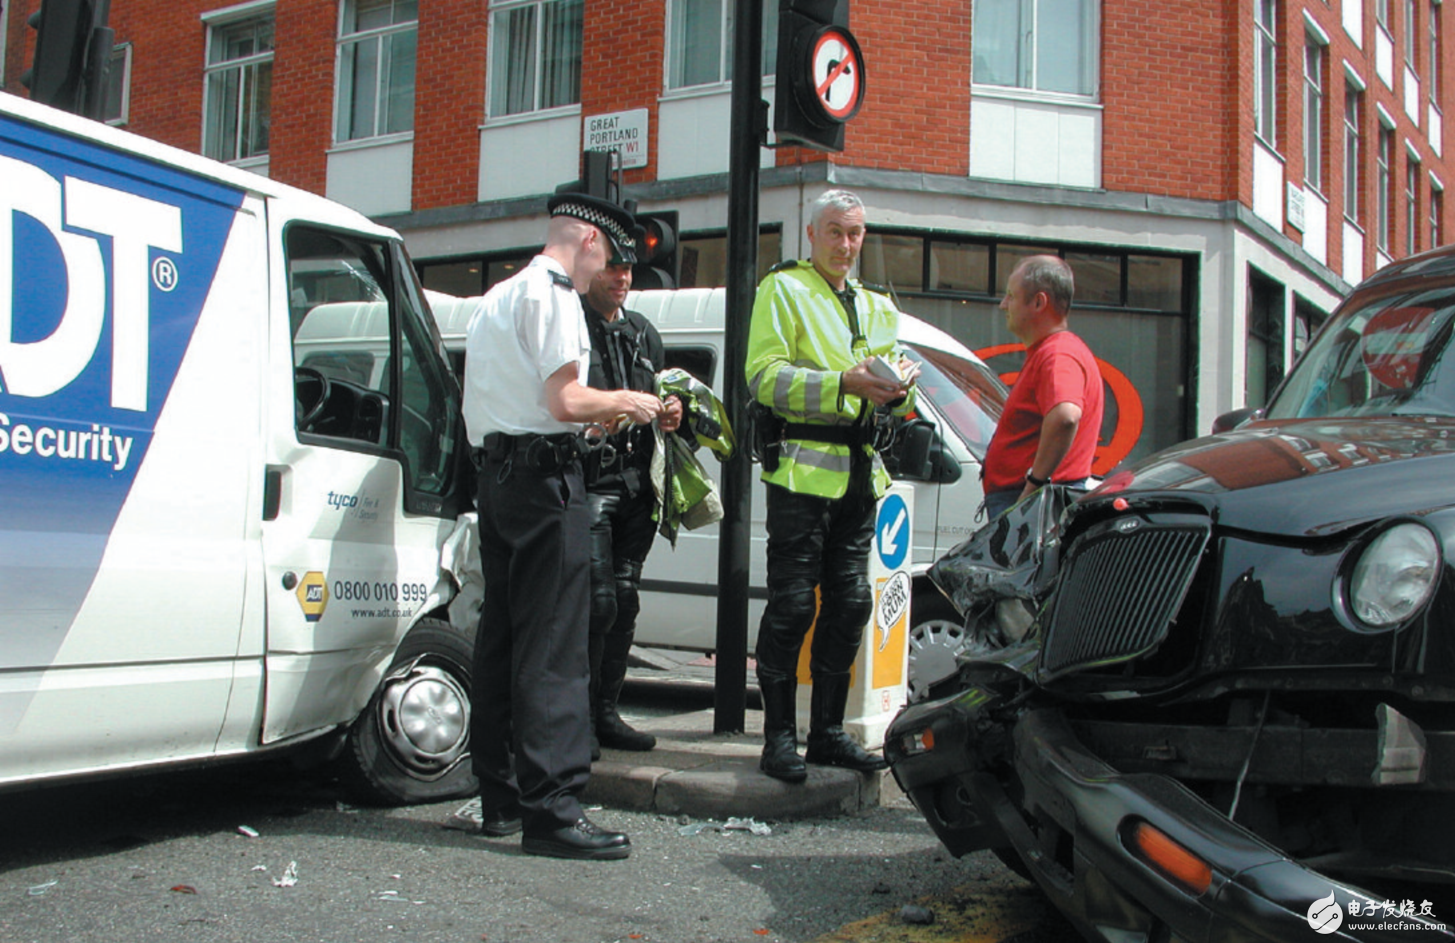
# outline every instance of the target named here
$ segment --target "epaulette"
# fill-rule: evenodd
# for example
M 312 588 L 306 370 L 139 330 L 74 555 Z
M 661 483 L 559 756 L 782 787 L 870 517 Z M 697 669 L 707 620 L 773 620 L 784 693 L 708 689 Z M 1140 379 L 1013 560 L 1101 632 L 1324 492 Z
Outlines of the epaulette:
M 802 261 L 804 260 L 792 259 L 786 259 L 776 264 L 769 269 L 769 274 L 797 267 L 801 264 L 809 264 Z
M 552 281 L 557 285 L 568 289 L 574 292 L 575 288 L 574 283 L 570 277 L 565 274 L 551 270 L 550 274 Z
M 887 296 L 890 294 L 889 286 L 866 282 L 861 281 L 859 285 L 863 290 Z

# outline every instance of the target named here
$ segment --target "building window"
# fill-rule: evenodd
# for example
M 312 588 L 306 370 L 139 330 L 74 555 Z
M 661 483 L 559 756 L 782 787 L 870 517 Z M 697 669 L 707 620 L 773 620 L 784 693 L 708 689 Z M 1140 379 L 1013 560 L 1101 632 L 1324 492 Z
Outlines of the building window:
M 732 77 L 732 47 L 734 32 L 733 15 L 736 4 L 731 0 L 672 0 L 669 4 L 667 88 L 674 89 L 729 82 Z M 771 75 L 775 73 L 779 25 L 779 0 L 764 0 L 763 12 L 762 75 Z
M 343 0 L 338 55 L 339 68 L 336 140 L 347 141 L 406 132 L 413 130 L 417 35 L 417 0 Z
M 1295 295 L 1294 310 L 1294 328 L 1292 358 L 1295 362 L 1301 357 L 1309 342 L 1317 333 L 1327 319 L 1327 313 L 1319 309 L 1301 296 Z
M 580 92 L 584 0 L 508 0 L 492 4 L 491 22 L 490 115 L 494 118 L 580 104 Z
M 1412 72 L 1416 72 L 1417 55 L 1416 51 L 1418 46 L 1417 19 L 1418 0 L 1405 0 L 1404 7 L 1404 51 L 1406 63 Z
M 1304 155 L 1304 181 L 1312 190 L 1323 192 L 1324 84 L 1326 49 L 1311 35 L 1307 35 L 1305 44 L 1303 145 Z
M 1361 208 L 1359 196 L 1360 143 L 1360 128 L 1363 94 L 1361 89 L 1346 84 L 1344 118 L 1344 214 L 1348 219 L 1357 223 Z
M 1256 270 L 1249 269 L 1248 292 L 1249 303 L 1247 321 L 1245 390 L 1245 406 L 1260 407 L 1266 404 L 1269 396 L 1283 378 L 1283 332 L 1285 307 L 1284 286 Z
M 1407 155 L 1405 198 L 1406 202 L 1405 223 L 1405 234 L 1406 238 L 1405 255 L 1414 255 L 1418 250 L 1418 236 L 1419 220 L 1418 205 L 1421 164 L 1413 155 Z
M 1430 248 L 1436 248 L 1443 244 L 1442 226 L 1443 206 L 1443 189 L 1432 182 L 1429 203 L 1429 218 Z
M 1271 145 L 1275 143 L 1275 134 L 1277 74 L 1275 30 L 1276 18 L 1276 0 L 1255 0 L 1255 38 L 1254 113 L 1255 133 L 1263 140 Z
M 979 84 L 1085 96 L 1097 95 L 1098 28 L 1098 0 L 978 0 L 973 6 L 973 81 Z
M 237 161 L 267 155 L 269 146 L 270 106 L 274 48 L 274 19 L 270 11 L 264 14 L 228 23 L 210 25 L 207 31 L 203 153 L 210 158 L 223 161 Z
M 1441 0 L 1430 0 L 1428 11 L 1427 34 L 1427 80 L 1429 99 L 1438 105 L 1440 98 L 1440 72 L 1441 50 L 1439 27 L 1439 20 Z
M 1379 26 L 1383 27 L 1386 32 L 1389 32 L 1390 6 L 1389 0 L 1375 0 L 1375 18 Z
M 1378 145 L 1376 155 L 1377 245 L 1387 256 L 1390 252 L 1393 209 L 1393 181 L 1391 169 L 1394 150 L 1394 131 L 1381 123 L 1379 129 Z
M 99 119 L 111 125 L 121 126 L 127 123 L 129 115 L 129 91 L 132 47 L 129 42 L 113 47 L 104 89 L 102 113 Z

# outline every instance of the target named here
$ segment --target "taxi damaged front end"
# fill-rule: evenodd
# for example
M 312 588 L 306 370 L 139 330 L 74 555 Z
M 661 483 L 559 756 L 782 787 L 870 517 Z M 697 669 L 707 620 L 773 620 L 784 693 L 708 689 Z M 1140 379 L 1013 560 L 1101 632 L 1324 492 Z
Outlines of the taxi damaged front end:
M 952 854 L 986 847 L 1035 880 L 1088 938 L 1111 940 L 1310 940 L 1315 913 L 1339 911 L 1335 939 L 1451 939 L 1455 918 L 1455 575 L 1449 571 L 1455 516 L 1447 485 L 1455 471 L 1450 422 L 1394 428 L 1387 419 L 1377 429 L 1356 423 L 1288 424 L 1194 441 L 1096 491 L 1063 518 L 1058 577 L 1027 640 L 964 663 L 961 694 L 906 709 L 890 728 L 884 748 L 899 782 Z M 1370 458 L 1330 464 L 1340 475 L 1300 472 L 1293 452 L 1317 466 L 1324 454 Z

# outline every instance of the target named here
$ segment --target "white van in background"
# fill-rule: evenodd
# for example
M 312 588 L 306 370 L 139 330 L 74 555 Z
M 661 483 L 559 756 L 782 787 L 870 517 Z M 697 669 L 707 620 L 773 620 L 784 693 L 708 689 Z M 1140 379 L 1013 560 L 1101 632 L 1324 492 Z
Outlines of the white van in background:
M 901 321 L 901 342 L 922 365 L 916 414 L 934 425 L 936 434 L 927 477 L 895 476 L 914 484 L 913 587 L 909 677 L 910 698 L 915 700 L 931 684 L 956 672 L 955 656 L 967 642 L 960 617 L 924 576 L 931 563 L 975 529 L 975 516 L 982 499 L 979 468 L 1007 394 L 1002 382 L 970 351 L 944 332 L 907 314 Z M 715 597 L 718 571 L 719 526 L 714 525 L 695 531 L 680 531 L 675 550 L 661 542 L 649 555 L 644 572 L 642 604 L 636 635 L 637 645 L 709 652 L 717 646 Z M 666 367 L 682 367 L 721 393 L 726 294 L 724 288 L 631 292 L 625 307 L 640 312 L 659 328 L 665 347 Z M 753 469 L 748 641 L 751 652 L 766 597 L 765 558 L 765 495 Z M 462 371 L 465 328 L 478 299 L 455 299 L 430 293 L 429 300 L 442 336 L 457 371 Z M 704 457 L 703 466 L 715 473 L 717 462 Z
M 241 757 L 302 746 L 342 759 L 344 778 L 364 797 L 389 803 L 439 800 L 473 792 L 466 725 L 473 636 L 442 618 L 456 591 L 440 553 L 471 490 L 458 390 L 399 236 L 349 209 L 275 181 L 0 92 L 0 581 L 7 605 L 0 619 L 0 787 Z

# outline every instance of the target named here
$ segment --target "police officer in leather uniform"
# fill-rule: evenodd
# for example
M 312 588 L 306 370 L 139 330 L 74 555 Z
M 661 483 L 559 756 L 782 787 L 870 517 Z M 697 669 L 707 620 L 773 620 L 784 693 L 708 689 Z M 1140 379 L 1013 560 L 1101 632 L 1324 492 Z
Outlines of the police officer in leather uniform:
M 889 298 L 849 278 L 866 234 L 864 206 L 856 194 L 830 189 L 812 203 L 807 230 L 811 259 L 777 265 L 758 288 L 749 332 L 746 373 L 750 394 L 780 422 L 777 444 L 764 456 L 762 478 L 766 484 L 768 600 L 756 644 L 757 674 L 764 711 L 764 746 L 760 767 L 768 775 L 793 784 L 807 779 L 805 761 L 866 772 L 885 768 L 885 760 L 867 752 L 842 729 L 851 670 L 873 602 L 866 572 L 877 501 L 890 482 L 876 451 L 875 412 L 886 405 L 901 416 L 912 407 L 917 364 L 902 358 L 897 343 L 898 313 Z M 799 652 L 818 611 L 810 659 L 812 687 L 807 757 L 797 753 L 795 709 Z M 899 373 L 894 379 L 882 378 L 872 367 L 880 356 Z
M 480 541 L 485 589 L 473 666 L 471 740 L 474 771 L 480 782 L 484 834 L 499 837 L 524 830 L 522 849 L 527 854 L 590 859 L 625 858 L 631 853 L 628 836 L 598 827 L 587 818 L 578 800 L 590 771 L 588 680 L 589 521 L 581 459 L 584 423 L 615 424 L 618 416 L 645 425 L 660 413 L 661 401 L 654 395 L 624 390 L 605 392 L 584 386 L 591 347 L 579 296 L 612 255 L 632 258 L 634 219 L 622 206 L 582 194 L 565 192 L 549 200 L 550 220 L 545 248 L 520 273 L 492 288 L 483 298 L 467 328 L 464 415 L 477 462 Z
M 653 515 L 656 499 L 649 472 L 655 438 L 650 426 L 632 426 L 611 436 L 606 447 L 586 456 L 587 498 L 591 521 L 591 588 L 590 621 L 591 710 L 595 740 L 592 758 L 599 759 L 599 747 L 645 752 L 655 746 L 655 736 L 632 728 L 620 717 L 617 707 L 640 608 L 639 591 L 643 566 L 658 527 Z M 632 264 L 615 256 L 582 296 L 592 345 L 587 385 L 602 390 L 627 389 L 653 393 L 656 373 L 663 367 L 663 345 L 658 331 L 640 314 L 622 307 L 632 284 Z M 657 422 L 663 433 L 677 430 L 683 414 L 680 400 L 668 399 Z

